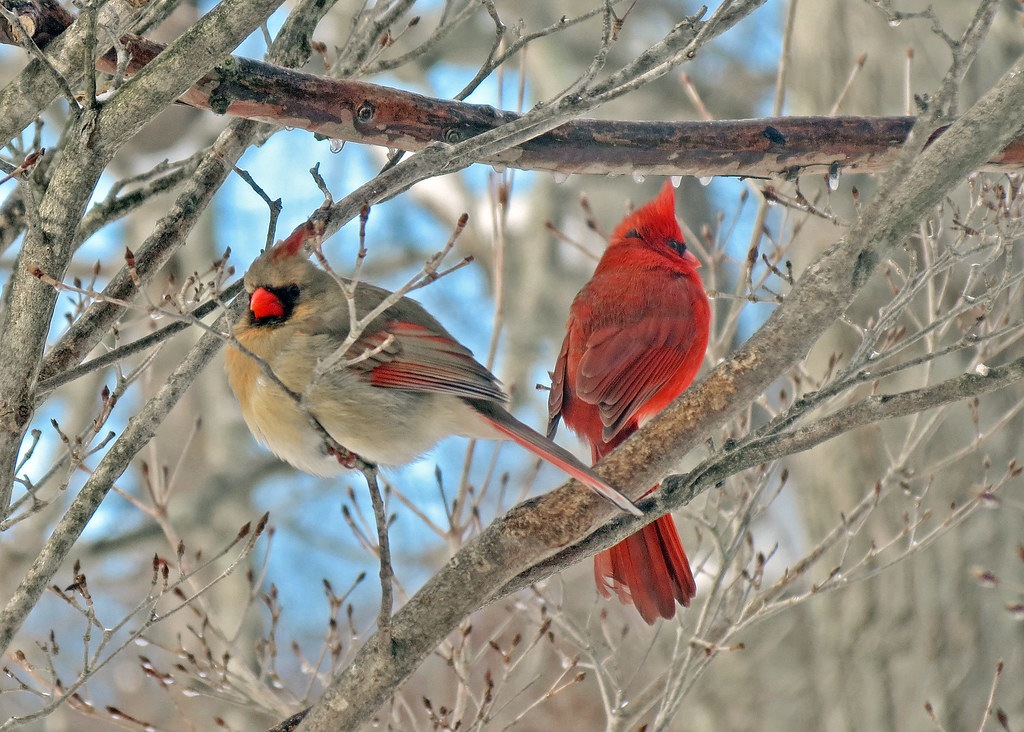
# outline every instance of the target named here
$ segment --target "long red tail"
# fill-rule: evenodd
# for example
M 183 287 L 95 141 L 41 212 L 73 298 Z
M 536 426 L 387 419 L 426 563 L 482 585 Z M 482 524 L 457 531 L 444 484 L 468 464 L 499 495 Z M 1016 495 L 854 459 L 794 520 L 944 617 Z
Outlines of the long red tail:
M 668 620 L 675 616 L 677 601 L 688 608 L 691 599 L 696 593 L 696 585 L 672 515 L 666 514 L 616 545 L 595 556 L 594 574 L 598 590 L 608 599 L 614 593 L 623 604 L 633 604 L 646 622 L 651 625 L 659 616 Z

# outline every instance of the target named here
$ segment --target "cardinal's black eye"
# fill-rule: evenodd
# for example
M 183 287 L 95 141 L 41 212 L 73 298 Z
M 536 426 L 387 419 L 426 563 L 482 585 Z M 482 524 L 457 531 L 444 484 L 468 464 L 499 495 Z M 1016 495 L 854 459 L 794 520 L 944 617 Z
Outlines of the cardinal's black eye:
M 687 251 L 687 248 L 683 240 L 677 240 L 669 238 L 667 243 L 671 248 L 681 256 L 685 255 Z
M 287 309 L 293 307 L 299 301 L 300 291 L 299 286 L 294 283 L 282 288 L 273 288 L 272 290 L 281 300 Z

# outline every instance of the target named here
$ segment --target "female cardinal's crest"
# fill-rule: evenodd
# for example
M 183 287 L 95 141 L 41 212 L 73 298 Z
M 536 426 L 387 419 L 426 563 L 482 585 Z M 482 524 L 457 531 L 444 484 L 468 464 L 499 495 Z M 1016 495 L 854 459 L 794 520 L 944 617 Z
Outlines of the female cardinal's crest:
M 312 223 L 308 222 L 298 227 L 286 238 L 275 245 L 270 251 L 270 257 L 272 261 L 278 261 L 295 256 L 304 252 L 303 246 L 307 239 L 312 237 L 314 234 Z

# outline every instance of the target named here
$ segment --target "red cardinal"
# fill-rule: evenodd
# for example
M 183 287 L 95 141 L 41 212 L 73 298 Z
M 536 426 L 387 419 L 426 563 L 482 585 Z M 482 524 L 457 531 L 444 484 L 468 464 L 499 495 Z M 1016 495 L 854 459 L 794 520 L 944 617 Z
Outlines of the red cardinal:
M 573 476 L 623 510 L 641 516 L 637 508 L 577 458 L 513 417 L 504 407 L 507 400 L 496 379 L 417 302 L 404 297 L 370 322 L 345 355 L 354 362 L 330 370 L 311 385 L 318 362 L 334 354 L 350 333 L 350 306 L 337 280 L 308 261 L 302 246 L 312 232 L 308 223 L 255 260 L 244 279 L 250 307 L 233 329 L 237 340 L 249 353 L 233 346 L 226 350 L 228 380 L 242 407 L 243 416 L 253 434 L 279 456 L 304 472 L 325 477 L 340 472 L 344 466 L 328 453 L 324 441 L 310 425 L 305 411 L 264 374 L 252 354 L 265 361 L 284 385 L 304 398 L 309 411 L 338 443 L 370 463 L 393 465 L 408 463 L 449 434 L 485 439 L 510 439 Z M 361 282 L 355 289 L 355 312 L 361 319 L 392 293 Z
M 555 434 L 559 419 L 590 445 L 595 463 L 631 435 L 645 421 L 658 413 L 689 386 L 702 364 L 709 336 L 710 306 L 698 274 L 699 261 L 688 251 L 674 213 L 673 187 L 667 182 L 659 196 L 620 222 L 589 283 L 578 293 L 570 308 L 567 331 L 555 368 L 549 400 L 549 438 Z M 595 577 L 599 591 L 607 598 L 613 590 L 623 604 L 633 603 L 649 625 L 659 616 L 670 620 L 675 614 L 677 601 L 687 607 L 697 588 L 672 517 L 669 513 L 595 558 Z

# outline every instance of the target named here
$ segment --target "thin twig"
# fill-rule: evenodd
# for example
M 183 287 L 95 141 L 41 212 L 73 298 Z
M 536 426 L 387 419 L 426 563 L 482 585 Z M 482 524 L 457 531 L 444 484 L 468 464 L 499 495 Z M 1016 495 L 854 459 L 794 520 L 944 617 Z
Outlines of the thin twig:
M 391 635 L 391 627 L 393 607 L 393 588 L 394 574 L 392 564 L 388 531 L 389 523 L 385 505 L 382 499 L 377 479 L 377 471 L 374 466 L 362 468 L 362 473 L 366 481 L 373 508 L 377 529 L 377 547 L 379 558 L 379 574 L 381 586 L 381 602 L 377 623 L 378 631 L 381 635 L 383 652 L 390 654 L 394 652 Z

